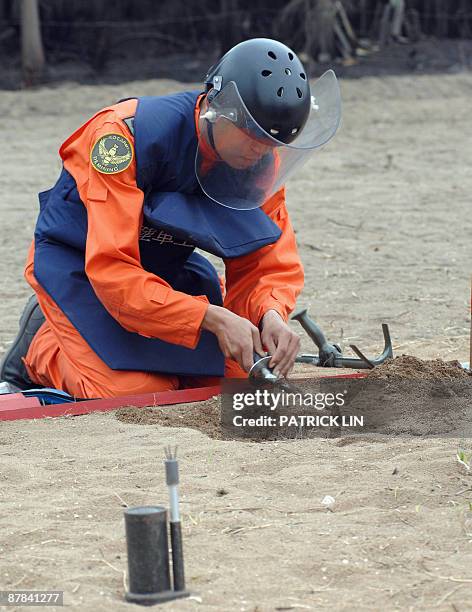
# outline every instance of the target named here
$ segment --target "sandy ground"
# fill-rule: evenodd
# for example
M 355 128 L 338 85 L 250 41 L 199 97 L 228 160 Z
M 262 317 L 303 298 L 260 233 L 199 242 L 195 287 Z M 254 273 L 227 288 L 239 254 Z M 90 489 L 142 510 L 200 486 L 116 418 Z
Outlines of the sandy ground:
M 214 440 L 195 430 L 121 423 L 113 414 L 2 424 L 0 438 L 1 522 L 0 588 L 65 589 L 65 602 L 72 610 L 131 610 L 121 599 L 126 564 L 122 504 L 167 503 L 161 465 L 164 444 L 180 446 L 185 540 L 188 582 L 199 597 L 167 605 L 172 610 L 419 610 L 472 610 L 472 478 L 454 458 L 459 447 L 471 452 L 470 439 L 371 436 L 254 443 Z M 425 357 L 468 360 L 468 302 L 470 278 L 470 206 L 472 151 L 469 128 L 472 74 L 409 76 L 343 81 L 344 121 L 338 136 L 288 186 L 288 203 L 306 270 L 306 286 L 298 306 L 307 306 L 332 340 L 355 343 L 372 354 L 382 350 L 381 322 L 389 322 L 396 351 Z M 31 92 L 0 92 L 3 160 L 0 177 L 1 243 L 0 352 L 12 341 L 23 302 L 30 292 L 21 275 L 37 212 L 36 191 L 50 187 L 60 171 L 57 149 L 70 132 L 101 106 L 130 95 L 159 94 L 187 87 L 167 81 L 149 81 L 130 85 L 100 87 L 68 85 Z M 320 502 L 326 494 L 337 500 L 329 511 Z M 314 350 L 309 339 L 303 334 L 303 350 Z

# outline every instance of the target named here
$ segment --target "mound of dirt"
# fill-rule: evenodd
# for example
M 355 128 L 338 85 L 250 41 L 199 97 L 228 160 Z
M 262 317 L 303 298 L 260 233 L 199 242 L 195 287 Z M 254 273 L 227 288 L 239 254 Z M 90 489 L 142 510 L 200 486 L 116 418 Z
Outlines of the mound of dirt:
M 131 406 L 120 408 L 115 414 L 117 419 L 125 423 L 141 425 L 159 425 L 169 427 L 183 427 L 195 429 L 201 431 L 212 438 L 221 438 L 220 413 L 220 402 L 219 398 L 212 398 L 205 401 L 161 407 L 149 407 L 139 408 Z
M 472 436 L 472 377 L 469 371 L 464 370 L 458 361 L 446 362 L 440 359 L 425 360 L 409 355 L 403 355 L 388 361 L 369 372 L 368 376 L 350 388 L 351 399 L 348 406 L 349 412 L 359 415 L 363 414 L 368 424 L 368 431 L 392 435 L 413 435 L 417 436 L 454 435 L 468 437 Z
M 447 435 L 472 436 L 472 375 L 460 367 L 459 362 L 445 362 L 441 360 L 422 360 L 412 356 L 404 355 L 388 361 L 370 372 L 366 377 L 361 379 L 319 378 L 292 381 L 295 393 L 285 395 L 287 402 L 280 402 L 275 412 L 265 407 L 253 409 L 247 407 L 238 414 L 248 418 L 293 416 L 299 419 L 295 425 L 282 424 L 279 419 L 276 426 L 263 422 L 242 427 L 232 425 L 235 411 L 230 407 L 222 408 L 220 396 L 201 402 L 171 406 L 142 408 L 126 407 L 116 411 L 116 417 L 126 423 L 197 429 L 212 438 L 232 440 L 239 439 L 254 441 L 312 437 L 338 437 L 344 435 L 372 433 L 399 436 L 405 435 L 422 436 Z M 334 397 L 338 393 L 344 394 L 344 404 L 320 409 L 305 402 L 306 398 L 329 394 Z M 307 415 L 322 416 L 331 419 L 328 425 L 310 422 L 302 418 Z M 361 426 L 351 424 L 353 417 L 364 419 Z
M 369 372 L 368 376 L 370 380 L 388 380 L 392 379 L 401 380 L 439 380 L 464 379 L 471 377 L 471 373 L 463 369 L 458 361 L 452 361 L 446 362 L 440 359 L 428 360 L 423 360 L 410 355 L 403 355 L 389 360 Z

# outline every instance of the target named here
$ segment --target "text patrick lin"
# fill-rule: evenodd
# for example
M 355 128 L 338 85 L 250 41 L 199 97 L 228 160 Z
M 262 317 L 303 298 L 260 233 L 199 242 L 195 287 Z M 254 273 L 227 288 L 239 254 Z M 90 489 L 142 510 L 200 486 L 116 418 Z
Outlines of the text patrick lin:
M 294 427 L 298 428 L 303 427 L 313 428 L 332 427 L 362 427 L 364 424 L 364 417 L 352 415 L 283 415 L 274 416 L 266 415 L 261 415 L 257 417 L 244 417 L 240 414 L 233 416 L 233 425 L 236 427 Z

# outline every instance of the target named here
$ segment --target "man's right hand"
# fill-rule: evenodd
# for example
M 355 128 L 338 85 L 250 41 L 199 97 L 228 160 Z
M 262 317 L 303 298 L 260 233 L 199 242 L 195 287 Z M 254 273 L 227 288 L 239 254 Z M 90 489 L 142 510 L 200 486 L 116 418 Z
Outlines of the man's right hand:
M 221 349 L 225 356 L 236 361 L 244 370 L 248 372 L 254 363 L 254 351 L 262 356 L 266 354 L 262 346 L 259 329 L 248 320 L 239 316 L 225 308 L 210 304 L 202 323 L 202 329 L 208 330 L 216 335 Z

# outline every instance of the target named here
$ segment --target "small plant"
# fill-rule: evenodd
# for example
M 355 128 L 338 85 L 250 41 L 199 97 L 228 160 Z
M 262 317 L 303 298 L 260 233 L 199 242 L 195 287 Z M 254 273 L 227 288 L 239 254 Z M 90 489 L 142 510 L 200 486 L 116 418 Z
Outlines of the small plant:
M 456 454 L 457 461 L 461 464 L 469 471 L 471 469 L 470 460 L 471 462 L 471 457 L 466 454 L 464 450 L 458 450 Z

